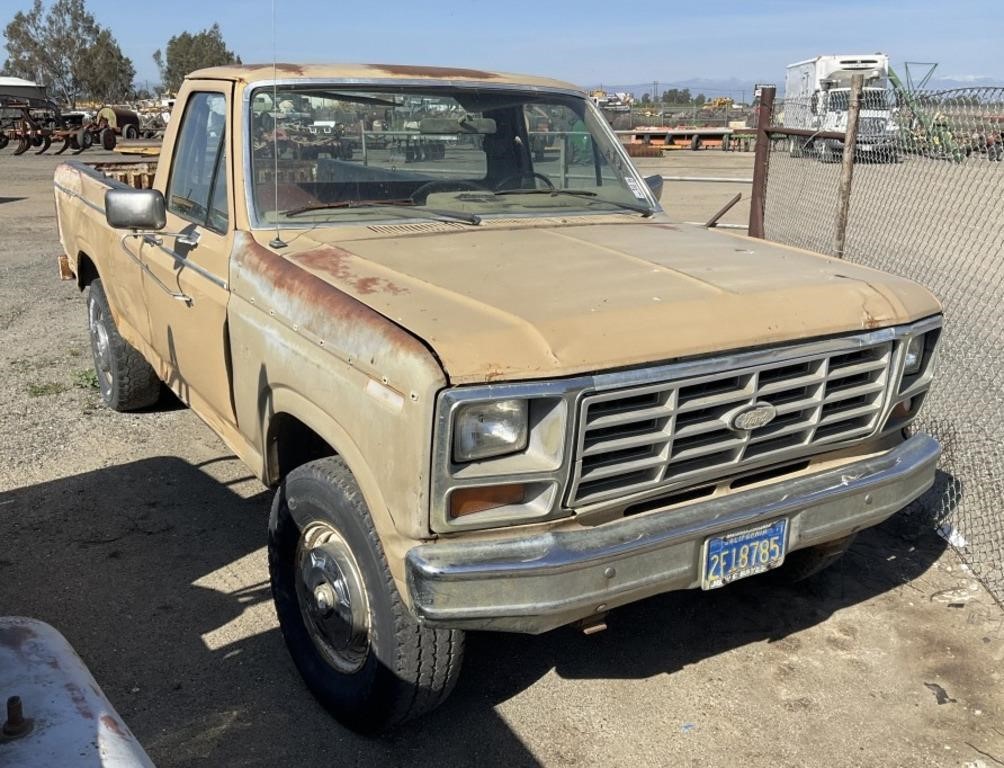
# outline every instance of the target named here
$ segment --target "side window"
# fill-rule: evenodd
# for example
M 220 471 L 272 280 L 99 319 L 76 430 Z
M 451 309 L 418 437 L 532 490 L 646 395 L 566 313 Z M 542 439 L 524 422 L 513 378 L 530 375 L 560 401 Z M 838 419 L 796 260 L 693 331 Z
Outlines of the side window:
M 222 232 L 228 227 L 225 138 L 226 99 L 222 93 L 193 93 L 186 105 L 176 144 L 167 192 L 167 209 L 188 221 Z

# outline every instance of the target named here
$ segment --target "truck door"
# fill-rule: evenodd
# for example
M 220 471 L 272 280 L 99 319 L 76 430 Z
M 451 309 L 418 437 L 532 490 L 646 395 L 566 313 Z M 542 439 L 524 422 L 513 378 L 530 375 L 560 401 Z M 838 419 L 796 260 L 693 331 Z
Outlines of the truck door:
M 231 397 L 228 337 L 226 318 L 229 295 L 228 266 L 233 240 L 233 179 L 228 149 L 231 84 L 208 81 L 194 84 L 180 115 L 180 125 L 173 126 L 174 146 L 166 182 L 158 178 L 158 187 L 163 184 L 167 213 L 166 233 L 159 244 L 145 244 L 142 254 L 151 271 L 144 283 L 145 299 L 149 309 L 152 343 L 164 366 L 164 378 L 179 397 L 214 426 L 224 429 L 236 423 Z

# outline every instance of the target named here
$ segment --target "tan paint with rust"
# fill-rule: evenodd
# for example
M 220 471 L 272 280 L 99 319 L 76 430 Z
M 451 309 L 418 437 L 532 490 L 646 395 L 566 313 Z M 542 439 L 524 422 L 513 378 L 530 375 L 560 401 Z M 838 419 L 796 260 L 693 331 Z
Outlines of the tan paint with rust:
M 479 82 L 494 85 L 508 85 L 551 89 L 584 94 L 583 88 L 564 81 L 530 75 L 495 72 L 461 68 L 382 64 L 346 63 L 316 64 L 262 63 L 261 64 L 229 65 L 199 70 L 188 75 L 192 79 L 211 79 L 230 80 L 242 84 L 278 79 L 287 80 L 299 78 L 338 81 L 352 80 L 354 85 L 364 84 L 368 81 L 400 80 L 405 81 L 437 81 L 461 83 L 475 85 Z M 182 103 L 180 93 L 177 104 Z
M 623 216 L 625 223 L 524 228 L 485 225 L 420 236 L 357 237 L 352 230 L 324 226 L 292 236 L 285 257 L 412 331 L 434 348 L 453 384 L 548 378 L 668 361 L 912 322 L 940 311 L 940 305 L 927 290 L 905 279 L 811 253 L 688 227 L 673 229 Z
M 238 232 L 231 267 L 231 302 L 229 314 L 235 403 L 241 431 L 250 443 L 264 446 L 277 414 L 288 413 L 307 424 L 334 447 L 356 475 L 385 547 L 397 578 L 404 552 L 415 540 L 428 536 L 427 515 L 432 422 L 436 392 L 445 385 L 445 377 L 431 352 L 415 337 L 386 318 L 272 250 L 248 233 Z
M 102 208 L 107 187 L 99 180 L 80 172 L 75 166 L 62 164 L 56 168 L 54 176 L 57 214 L 61 244 L 75 275 L 80 275 L 80 261 L 85 256 L 91 259 L 102 278 L 114 274 L 116 278 L 101 280 L 120 335 L 139 350 L 147 347 L 148 327 L 142 289 L 140 270 L 123 251 L 121 241 L 123 233 L 110 229 L 100 215 L 71 195 L 76 195 Z M 138 245 L 137 239 L 127 239 L 126 244 L 135 249 Z
M 240 151 L 231 150 L 234 239 L 228 279 L 231 295 L 227 312 L 236 425 L 226 424 L 208 414 L 196 392 L 189 397 L 192 406 L 265 482 L 276 481 L 267 438 L 278 414 L 290 414 L 311 427 L 341 454 L 358 480 L 400 588 L 404 554 L 418 540 L 429 537 L 427 518 L 431 437 L 436 392 L 448 384 L 544 378 L 665 361 L 905 323 L 941 310 L 930 292 L 906 280 L 795 249 L 674 225 L 662 215 L 646 222 L 634 216 L 561 217 L 568 221 L 485 224 L 409 235 L 358 225 L 284 230 L 285 249 L 267 246 L 274 232 L 250 232 Z M 127 286 L 137 269 L 119 249 L 119 234 L 78 200 L 56 192 L 61 240 L 74 268 L 78 252 L 87 252 L 105 278 L 115 320 L 126 339 L 163 371 L 164 363 L 149 344 L 140 292 Z M 367 65 L 277 65 L 278 78 L 411 79 L 521 85 L 578 90 L 565 82 L 473 71 Z M 235 82 L 232 104 L 241 105 L 247 84 L 274 76 L 271 65 L 213 68 L 192 77 Z M 103 205 L 104 185 L 61 165 L 55 180 L 95 204 Z M 178 121 L 171 122 L 155 187 L 163 190 Z M 230 136 L 242 137 L 245 117 L 239 109 L 230 116 Z M 511 530 L 465 534 L 480 538 L 513 535 Z M 183 86 L 177 103 L 184 104 L 192 82 Z M 566 519 L 559 527 L 582 525 Z

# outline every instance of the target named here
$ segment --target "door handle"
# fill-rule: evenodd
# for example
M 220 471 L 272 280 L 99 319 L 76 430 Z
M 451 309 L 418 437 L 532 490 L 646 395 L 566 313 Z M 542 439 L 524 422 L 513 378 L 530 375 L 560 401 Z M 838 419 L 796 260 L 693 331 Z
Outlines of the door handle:
M 148 242 L 155 245 L 160 245 L 156 237 L 141 233 L 127 233 L 121 237 L 120 244 L 122 249 L 151 279 L 156 285 L 168 294 L 171 298 L 182 302 L 189 306 L 194 302 L 190 296 L 182 292 L 173 290 L 170 286 L 166 285 L 149 267 L 146 263 L 129 249 L 126 245 L 126 239 L 133 237 L 142 237 L 144 241 Z
M 187 246 L 193 248 L 198 245 L 200 238 L 200 233 L 197 231 L 187 232 L 168 233 L 158 232 L 138 232 L 132 233 L 128 236 L 138 236 L 142 237 L 151 243 L 158 246 L 163 246 L 163 237 L 175 237 L 175 243 Z

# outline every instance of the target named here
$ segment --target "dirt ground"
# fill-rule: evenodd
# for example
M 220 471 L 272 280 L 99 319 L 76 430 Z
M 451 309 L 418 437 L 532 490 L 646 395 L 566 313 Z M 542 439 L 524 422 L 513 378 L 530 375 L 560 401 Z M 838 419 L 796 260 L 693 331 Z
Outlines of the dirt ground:
M 612 613 L 608 631 L 588 638 L 567 628 L 541 637 L 472 634 L 460 685 L 438 712 L 380 740 L 356 737 L 329 718 L 303 687 L 283 645 L 269 598 L 264 548 L 268 493 L 192 413 L 176 405 L 127 416 L 104 409 L 93 386 L 84 305 L 74 285 L 58 282 L 54 261 L 59 249 L 50 184 L 57 158 L 0 153 L 0 506 L 0 614 L 24 614 L 51 622 L 67 636 L 158 766 L 267 766 L 293 764 L 375 766 L 819 766 L 1004 766 L 1004 614 L 939 539 L 904 514 L 860 537 L 840 565 L 795 587 L 778 587 L 754 578 L 713 593 L 674 593 Z M 667 183 L 664 201 L 674 218 L 705 220 L 738 190 L 748 199 L 748 185 Z M 648 174 L 749 176 L 753 157 L 708 151 L 641 163 Z M 746 200 L 727 221 L 744 220 Z M 83 159 L 110 157 L 92 150 Z

